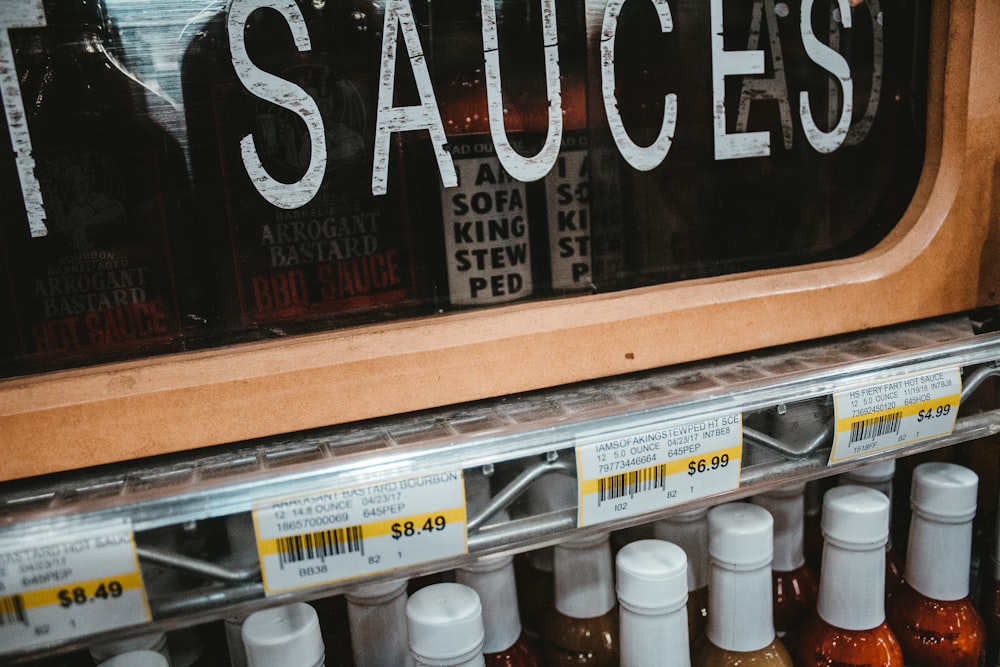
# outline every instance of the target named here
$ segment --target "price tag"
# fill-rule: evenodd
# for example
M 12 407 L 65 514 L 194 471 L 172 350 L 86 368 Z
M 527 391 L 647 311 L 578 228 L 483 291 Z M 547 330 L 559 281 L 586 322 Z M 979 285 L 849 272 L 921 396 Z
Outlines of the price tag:
M 953 430 L 960 402 L 961 378 L 958 366 L 910 374 L 885 382 L 857 387 L 834 394 L 836 427 L 834 442 L 829 460 L 830 464 L 839 463 L 932 438 L 950 434 Z
M 134 536 L 130 522 L 122 521 L 68 532 L 42 539 L 23 539 L 0 542 L 0 653 L 53 644 L 98 633 L 149 622 L 151 616 L 135 549 Z
M 743 438 L 741 413 L 682 424 L 665 424 L 661 422 L 619 430 L 578 436 L 577 443 L 579 526 L 586 526 L 646 513 L 739 487 Z
M 428 561 L 467 553 L 466 509 L 463 477 L 461 471 L 429 474 L 340 490 L 325 491 L 270 500 L 256 505 L 253 511 L 255 529 L 265 591 L 268 595 L 323 585 Z

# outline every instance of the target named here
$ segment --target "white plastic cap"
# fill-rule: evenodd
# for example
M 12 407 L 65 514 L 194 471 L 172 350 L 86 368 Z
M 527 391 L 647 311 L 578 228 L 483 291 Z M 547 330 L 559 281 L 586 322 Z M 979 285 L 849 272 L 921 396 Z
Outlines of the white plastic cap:
M 687 599 L 687 558 L 683 549 L 672 543 L 660 540 L 638 540 L 623 547 L 616 556 L 617 578 L 616 593 L 622 605 L 637 613 L 666 613 L 685 606 Z
M 301 602 L 258 611 L 247 617 L 242 626 L 242 636 L 248 660 L 248 667 L 311 667 L 322 664 L 325 652 L 317 613 L 311 605 Z
M 841 474 L 838 483 L 842 485 L 852 483 L 863 485 L 869 485 L 883 483 L 887 482 L 893 479 L 896 469 L 896 463 L 895 458 L 883 461 L 867 464 Z
M 138 650 L 117 655 L 99 664 L 99 667 L 171 667 L 169 662 L 160 652 L 149 650 Z
M 411 651 L 419 662 L 437 664 L 449 664 L 452 659 L 460 664 L 474 655 L 482 652 L 485 636 L 481 604 L 478 594 L 470 587 L 455 583 L 438 583 L 422 588 L 409 598 L 406 608 L 407 624 Z
M 955 464 L 943 462 L 929 462 L 918 465 L 914 470 L 911 486 L 911 507 L 915 512 L 937 521 L 955 523 L 970 521 L 975 515 L 977 502 L 978 476 L 968 468 Z
M 755 569 L 770 564 L 773 557 L 773 519 L 770 513 L 762 507 L 746 502 L 733 502 L 714 507 L 708 512 L 709 534 L 709 553 L 716 565 L 729 569 Z
M 822 518 L 822 530 L 824 539 L 844 548 L 857 548 L 867 549 L 886 545 L 889 534 L 890 501 L 884 494 L 871 488 L 854 485 L 845 485 L 832 488 L 825 494 Z
M 149 651 L 166 654 L 167 636 L 163 632 L 143 635 L 96 645 L 90 648 L 90 653 L 95 663 L 100 663 L 116 656 L 130 652 Z

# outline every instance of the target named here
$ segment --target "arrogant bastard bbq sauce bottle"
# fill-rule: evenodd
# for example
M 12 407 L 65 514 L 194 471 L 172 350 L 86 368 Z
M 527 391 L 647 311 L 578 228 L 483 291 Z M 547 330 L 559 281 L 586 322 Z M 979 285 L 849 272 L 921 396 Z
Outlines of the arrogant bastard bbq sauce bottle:
M 201 242 L 202 262 L 213 270 L 203 276 L 217 318 L 225 328 L 288 328 L 299 322 L 336 321 L 343 324 L 405 313 L 420 303 L 399 156 L 390 151 L 386 195 L 373 195 L 376 109 L 381 51 L 381 17 L 375 5 L 364 0 L 300 0 L 281 3 L 268 0 L 232 0 L 194 36 L 183 62 L 183 83 L 193 166 L 206 232 Z
M 902 667 L 903 657 L 898 641 L 885 620 L 884 588 L 885 584 L 885 544 L 888 534 L 890 503 L 885 495 L 866 487 L 847 485 L 833 488 L 825 494 L 822 516 L 823 535 L 825 540 L 816 613 L 803 626 L 796 655 L 798 667 L 841 665 L 845 666 Z
M 42 3 L 6 3 L 0 17 L 0 72 L 4 110 L 0 146 L 0 264 L 12 305 L 6 312 L 3 340 L 12 342 L 0 351 L 0 364 L 16 373 L 49 369 L 179 348 L 182 323 L 179 286 L 181 237 L 190 212 L 187 170 L 179 146 L 164 129 L 146 117 L 148 91 L 107 51 L 105 13 L 98 0 L 48 0 Z
M 790 667 L 793 663 L 783 643 L 776 636 L 773 620 L 771 565 L 773 553 L 773 518 L 764 508 L 749 503 L 737 502 L 713 507 L 708 514 L 711 567 L 709 583 L 709 613 L 706 633 L 696 642 L 691 652 L 692 664 L 696 667 L 731 667 L 750 665 L 765 667 Z
M 913 473 L 910 498 L 912 511 L 903 586 L 893 598 L 888 610 L 888 622 L 899 640 L 906 664 L 924 667 L 977 667 L 983 664 L 986 634 L 985 624 L 969 598 L 969 569 L 972 545 L 972 521 L 976 512 L 978 476 L 969 469 L 952 463 L 928 462 L 917 466 Z

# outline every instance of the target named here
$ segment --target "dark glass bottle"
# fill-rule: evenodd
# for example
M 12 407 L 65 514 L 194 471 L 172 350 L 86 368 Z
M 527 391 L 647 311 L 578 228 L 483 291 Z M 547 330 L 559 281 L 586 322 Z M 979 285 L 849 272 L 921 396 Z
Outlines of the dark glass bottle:
M 886 495 L 865 487 L 846 485 L 829 490 L 824 496 L 823 519 L 824 550 L 816 612 L 802 626 L 796 656 L 797 667 L 828 667 L 832 665 L 884 667 L 903 667 L 903 657 L 899 643 L 885 619 L 885 542 L 888 536 L 890 504 Z
M 972 544 L 972 522 L 976 509 L 978 478 L 970 469 L 951 463 L 928 462 L 915 467 L 911 484 L 911 518 L 903 586 L 889 604 L 888 621 L 899 640 L 906 663 L 931 667 L 976 667 L 984 663 L 986 626 L 969 598 L 969 568 Z
M 299 1 L 284 14 L 267 7 L 246 13 L 243 3 L 234 2 L 201 27 L 184 56 L 182 74 L 192 163 L 205 230 L 200 244 L 205 290 L 218 331 L 293 331 L 397 317 L 418 308 L 424 295 L 417 281 L 419 259 L 415 257 L 395 134 L 389 150 L 386 195 L 373 195 L 376 117 L 382 18 L 375 5 L 364 0 Z
M 801 624 L 814 612 L 818 591 L 817 579 L 806 564 L 803 546 L 804 524 L 804 503 L 805 483 L 799 483 L 754 496 L 751 501 L 769 510 L 774 520 L 774 555 L 772 565 L 772 574 L 775 630 L 790 652 L 794 653 Z
M 31 372 L 179 349 L 188 290 L 180 280 L 189 268 L 183 261 L 184 229 L 190 217 L 189 182 L 183 155 L 174 138 L 146 116 L 149 91 L 128 73 L 107 49 L 104 8 L 97 0 L 45 1 L 45 27 L 9 29 L 20 98 L 7 87 L 4 93 L 9 118 L 11 104 L 20 99 L 24 115 L 14 114 L 18 122 L 3 121 L 0 168 L 0 262 L 12 304 L 6 315 L 0 363 L 12 372 Z

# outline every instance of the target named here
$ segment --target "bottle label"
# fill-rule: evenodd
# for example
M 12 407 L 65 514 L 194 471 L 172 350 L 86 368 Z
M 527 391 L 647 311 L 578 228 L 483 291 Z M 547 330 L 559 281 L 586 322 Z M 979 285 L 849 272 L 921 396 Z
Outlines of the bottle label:
M 80 528 L 50 539 L 31 539 L 32 547 L 24 548 L 24 538 L 6 538 L 0 541 L 0 653 L 43 646 L 149 622 L 151 616 L 136 553 L 132 528 L 128 520 Z
M 37 176 L 45 203 L 47 236 L 31 239 L 11 261 L 19 266 L 15 275 L 21 300 L 23 348 L 31 355 L 45 358 L 124 349 L 137 344 L 148 346 L 165 343 L 181 329 L 168 266 L 158 253 L 166 254 L 163 233 L 167 226 L 161 204 L 162 194 L 150 175 L 161 174 L 163 166 L 154 154 L 140 151 L 111 154 L 82 145 L 40 149 L 35 156 Z
M 839 463 L 902 447 L 926 439 L 948 435 L 953 432 L 961 395 L 961 375 L 958 367 L 948 367 L 912 373 L 892 380 L 861 385 L 835 393 L 834 400 L 836 430 L 829 464 Z
M 564 135 L 561 151 L 553 168 L 544 180 L 546 196 L 552 288 L 556 290 L 577 290 L 589 288 L 593 283 L 590 237 L 590 163 L 587 148 L 587 136 L 585 132 L 569 132 Z
M 270 500 L 256 504 L 253 513 L 258 552 L 266 595 L 314 587 L 467 553 L 466 511 L 463 476 L 461 472 L 445 472 L 398 479 L 362 486 L 303 494 Z
M 649 421 L 643 424 L 631 424 L 617 429 L 577 435 L 577 445 L 579 526 L 586 526 L 643 514 L 739 488 L 743 443 L 742 414 L 722 415 L 694 422 Z
M 255 157 L 267 178 L 252 177 L 239 154 L 240 139 L 233 136 L 232 109 L 225 100 L 244 97 L 244 92 L 220 85 L 215 91 L 215 122 L 225 140 L 230 163 L 225 169 L 228 217 L 237 261 L 241 308 L 247 324 L 307 319 L 401 303 L 414 296 L 405 226 L 390 197 L 375 198 L 370 191 L 372 139 L 367 133 L 367 110 L 374 106 L 362 76 L 348 77 L 319 62 L 279 67 L 281 79 L 307 92 L 321 113 L 326 158 L 317 192 L 306 201 L 280 206 L 274 205 L 285 193 L 298 191 L 293 185 L 309 169 L 315 153 L 314 134 L 293 112 L 262 100 L 248 102 L 245 112 Z
M 459 185 L 455 188 L 442 189 L 441 194 L 450 300 L 453 305 L 485 305 L 503 303 L 527 297 L 533 292 L 526 185 L 512 178 L 503 168 L 488 136 L 450 138 Z

